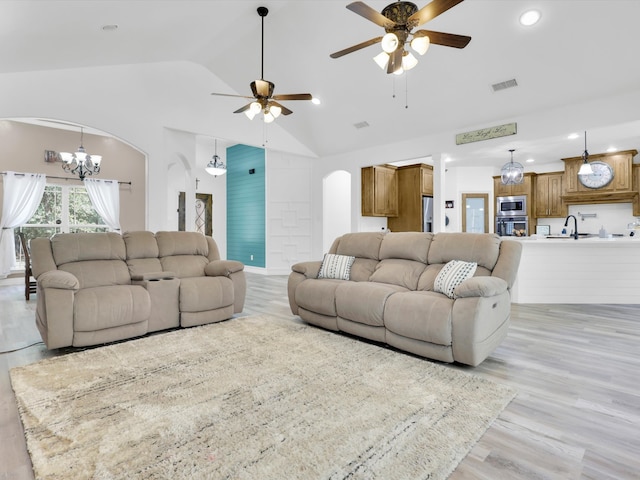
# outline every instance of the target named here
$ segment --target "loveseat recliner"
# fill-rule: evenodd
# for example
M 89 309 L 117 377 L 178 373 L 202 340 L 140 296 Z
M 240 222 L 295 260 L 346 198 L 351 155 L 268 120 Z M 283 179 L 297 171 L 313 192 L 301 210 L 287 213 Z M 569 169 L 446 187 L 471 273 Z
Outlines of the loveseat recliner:
M 293 265 L 288 281 L 288 296 L 292 312 L 310 324 L 380 342 L 425 357 L 445 362 L 457 362 L 476 366 L 494 351 L 507 334 L 511 310 L 510 289 L 514 285 L 523 245 L 516 241 L 504 240 L 495 234 L 398 232 L 385 233 L 360 232 L 346 234 L 336 239 L 323 261 L 303 262 Z M 333 263 L 330 269 L 324 268 L 330 257 Z M 460 282 L 464 275 L 474 275 Z
M 225 320 L 242 311 L 246 293 L 244 266 L 241 262 L 221 259 L 214 239 L 195 232 L 158 232 L 138 231 L 123 233 L 83 233 L 57 234 L 50 238 L 33 238 L 30 243 L 33 273 L 37 281 L 36 324 L 47 347 L 51 349 L 69 346 L 79 347 L 110 342 L 143 335 L 150 332 L 182 326 L 187 327 Z

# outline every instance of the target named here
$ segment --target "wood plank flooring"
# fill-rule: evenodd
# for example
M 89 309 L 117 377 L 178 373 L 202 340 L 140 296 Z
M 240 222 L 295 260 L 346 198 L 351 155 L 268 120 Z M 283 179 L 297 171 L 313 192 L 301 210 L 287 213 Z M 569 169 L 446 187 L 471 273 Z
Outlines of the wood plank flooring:
M 492 356 L 476 368 L 457 365 L 448 366 L 515 387 L 519 393 L 451 476 L 450 480 L 551 479 L 640 479 L 640 306 L 608 305 L 514 305 L 509 335 Z M 31 480 L 33 475 L 8 373 L 13 366 L 27 364 L 61 352 L 48 352 L 41 343 L 13 352 L 0 354 L 0 479 Z M 25 303 L 23 285 L 4 281 L 0 285 L 0 351 L 13 350 L 38 342 L 40 338 L 34 323 L 35 297 Z M 263 313 L 300 321 L 290 313 L 286 288 L 287 277 L 248 274 L 248 294 L 244 315 Z

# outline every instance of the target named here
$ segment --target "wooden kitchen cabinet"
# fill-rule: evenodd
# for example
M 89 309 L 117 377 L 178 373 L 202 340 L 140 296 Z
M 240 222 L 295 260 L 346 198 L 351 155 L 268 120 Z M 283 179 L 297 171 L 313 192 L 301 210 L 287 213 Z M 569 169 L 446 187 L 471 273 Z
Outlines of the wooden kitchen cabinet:
M 389 165 L 378 165 L 374 166 L 361 168 L 361 214 L 364 216 L 375 216 L 392 217 L 398 215 L 398 183 L 396 175 L 396 167 Z
M 387 224 L 389 229 L 394 232 L 411 231 L 423 231 L 423 196 L 433 196 L 433 169 L 431 165 L 418 164 L 401 167 L 397 169 L 396 173 L 398 181 L 398 216 L 389 218 Z
M 501 176 L 494 176 L 494 196 L 497 197 L 521 195 L 526 195 L 530 198 L 532 191 L 534 173 L 525 173 L 522 183 L 514 185 L 504 185 L 501 181 Z
M 535 193 L 534 216 L 538 218 L 542 218 L 567 217 L 567 205 L 562 201 L 563 189 L 563 172 L 553 172 L 535 175 Z
M 599 161 L 609 164 L 613 168 L 614 174 L 613 180 L 607 185 L 601 188 L 593 189 L 586 187 L 579 182 L 578 177 L 578 172 L 583 162 L 582 157 L 574 157 L 561 159 L 565 162 L 564 191 L 565 195 L 581 194 L 628 193 L 632 192 L 632 167 L 633 157 L 637 154 L 637 150 L 628 150 L 626 151 L 589 155 L 588 162 Z M 584 201 L 592 201 L 590 197 Z
M 640 217 L 640 164 L 632 164 L 632 189 L 635 194 L 632 203 L 633 210 L 632 211 L 633 216 Z

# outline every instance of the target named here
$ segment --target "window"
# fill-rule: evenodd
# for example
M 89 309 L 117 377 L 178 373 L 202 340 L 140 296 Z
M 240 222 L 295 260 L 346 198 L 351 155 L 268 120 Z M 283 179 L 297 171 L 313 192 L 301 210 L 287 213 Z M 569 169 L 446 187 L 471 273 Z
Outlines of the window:
M 23 232 L 28 240 L 38 237 L 50 237 L 56 233 L 95 232 L 106 232 L 110 230 L 95 210 L 92 205 L 85 187 L 81 186 L 53 185 L 47 185 L 40 204 L 36 212 L 27 224 L 15 229 L 16 233 L 15 243 L 16 247 L 16 259 L 19 267 L 24 267 L 24 256 L 17 232 Z

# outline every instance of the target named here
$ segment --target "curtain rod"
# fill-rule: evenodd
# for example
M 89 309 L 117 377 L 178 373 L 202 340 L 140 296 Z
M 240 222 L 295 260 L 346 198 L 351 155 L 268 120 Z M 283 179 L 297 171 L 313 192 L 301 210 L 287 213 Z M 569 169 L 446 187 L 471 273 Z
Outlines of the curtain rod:
M 80 181 L 80 179 L 78 178 L 63 177 L 55 176 L 45 175 L 46 178 L 56 179 L 60 179 L 70 181 Z M 123 184 L 132 185 L 132 181 L 118 181 L 117 180 L 118 184 Z M 19 176 L 23 176 L 28 175 L 24 173 L 20 173 L 16 172 L 15 175 Z M 104 181 L 109 183 L 114 182 L 111 180 L 106 180 Z M 6 175 L 6 172 L 0 172 L 0 174 L 5 175 Z

